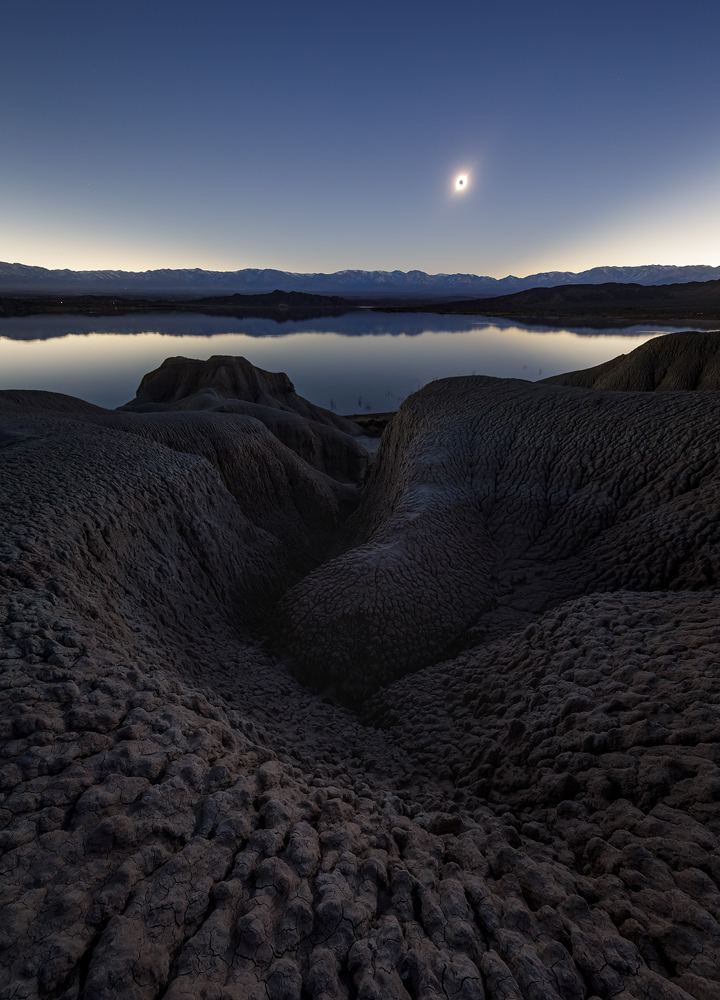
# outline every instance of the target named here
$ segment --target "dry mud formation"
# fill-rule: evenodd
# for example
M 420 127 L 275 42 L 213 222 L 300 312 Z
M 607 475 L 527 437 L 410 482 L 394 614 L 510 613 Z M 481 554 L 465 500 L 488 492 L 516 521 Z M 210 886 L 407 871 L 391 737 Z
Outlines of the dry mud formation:
M 272 409 L 290 398 L 245 364 L 219 358 L 220 385 L 202 364 L 172 361 L 146 379 L 134 411 L 108 411 L 52 393 L 0 392 L 2 759 L 0 997 L 171 1000 L 560 1000 L 713 1000 L 720 993 L 720 593 L 720 394 L 712 392 L 616 392 L 479 377 L 438 381 L 408 399 L 389 426 L 359 503 L 356 467 L 341 455 L 312 464 L 273 430 L 270 416 L 231 408 L 230 399 Z M 307 424 L 335 427 L 354 456 L 360 435 L 291 406 Z M 201 391 L 215 394 L 210 406 L 185 405 Z

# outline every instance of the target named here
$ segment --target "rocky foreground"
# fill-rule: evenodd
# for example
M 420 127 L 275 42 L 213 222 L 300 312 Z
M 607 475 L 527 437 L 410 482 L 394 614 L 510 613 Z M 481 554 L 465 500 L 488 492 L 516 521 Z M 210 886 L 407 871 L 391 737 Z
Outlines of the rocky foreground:
M 241 359 L 171 360 L 145 378 L 134 401 L 115 412 L 51 392 L 0 392 L 2 754 L 0 992 L 2 998 L 217 1000 L 560 1000 L 714 1000 L 720 993 L 720 388 L 708 376 L 664 389 L 651 345 L 646 345 L 653 383 L 612 390 L 475 377 L 436 381 L 408 399 L 386 429 L 377 457 L 363 429 L 299 398 L 286 376 L 262 372 Z M 683 334 L 674 363 L 719 351 L 720 334 Z

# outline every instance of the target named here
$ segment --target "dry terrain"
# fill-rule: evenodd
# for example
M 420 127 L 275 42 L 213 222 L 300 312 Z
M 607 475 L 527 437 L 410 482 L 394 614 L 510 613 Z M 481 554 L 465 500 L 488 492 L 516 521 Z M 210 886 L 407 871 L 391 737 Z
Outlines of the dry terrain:
M 720 389 L 715 364 L 720 335 L 689 333 L 653 341 L 602 373 L 573 373 L 564 385 L 473 377 L 435 381 L 405 401 L 377 444 L 368 430 L 300 399 L 286 376 L 261 371 L 239 358 L 171 359 L 144 379 L 133 402 L 114 412 L 57 393 L 0 392 L 0 681 L 2 685 L 0 995 L 5 1000 L 484 1000 L 715 1000 L 720 992 Z

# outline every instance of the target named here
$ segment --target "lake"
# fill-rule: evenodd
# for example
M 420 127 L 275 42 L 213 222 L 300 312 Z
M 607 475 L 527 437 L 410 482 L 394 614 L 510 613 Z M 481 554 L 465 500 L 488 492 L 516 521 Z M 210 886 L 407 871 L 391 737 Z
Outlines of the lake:
M 689 328 L 688 323 L 642 324 L 621 329 L 553 328 L 477 316 L 440 316 L 433 314 L 385 314 L 362 310 L 338 317 L 282 322 L 264 318 L 239 319 L 182 313 L 135 315 L 123 317 L 38 316 L 0 320 L 0 388 L 46 389 L 76 396 L 112 409 L 132 399 L 142 376 L 172 355 L 206 359 L 213 355 L 240 355 L 266 370 L 287 372 L 299 393 L 317 404 L 345 413 L 394 411 L 405 397 L 433 379 L 448 376 L 479 374 L 533 380 L 595 365 L 632 350 L 656 335 Z

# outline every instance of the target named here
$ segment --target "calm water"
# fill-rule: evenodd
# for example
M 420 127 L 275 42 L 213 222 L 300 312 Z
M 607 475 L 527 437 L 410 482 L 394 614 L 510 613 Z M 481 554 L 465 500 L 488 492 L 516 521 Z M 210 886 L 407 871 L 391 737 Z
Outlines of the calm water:
M 622 329 L 548 328 L 480 317 L 445 317 L 428 314 L 380 314 L 362 311 L 339 317 L 280 323 L 267 319 L 237 319 L 186 314 L 143 315 L 95 318 L 67 316 L 44 316 L 0 320 L 0 388 L 46 389 L 66 393 L 112 408 L 132 399 L 143 374 L 157 367 L 165 358 L 178 355 L 205 360 L 214 354 L 243 356 L 262 369 L 288 372 L 299 393 L 314 402 L 346 413 L 394 410 L 406 396 L 434 378 L 474 373 L 534 380 L 562 372 L 592 366 L 628 352 L 656 335 L 688 328 L 687 324 L 646 324 Z

